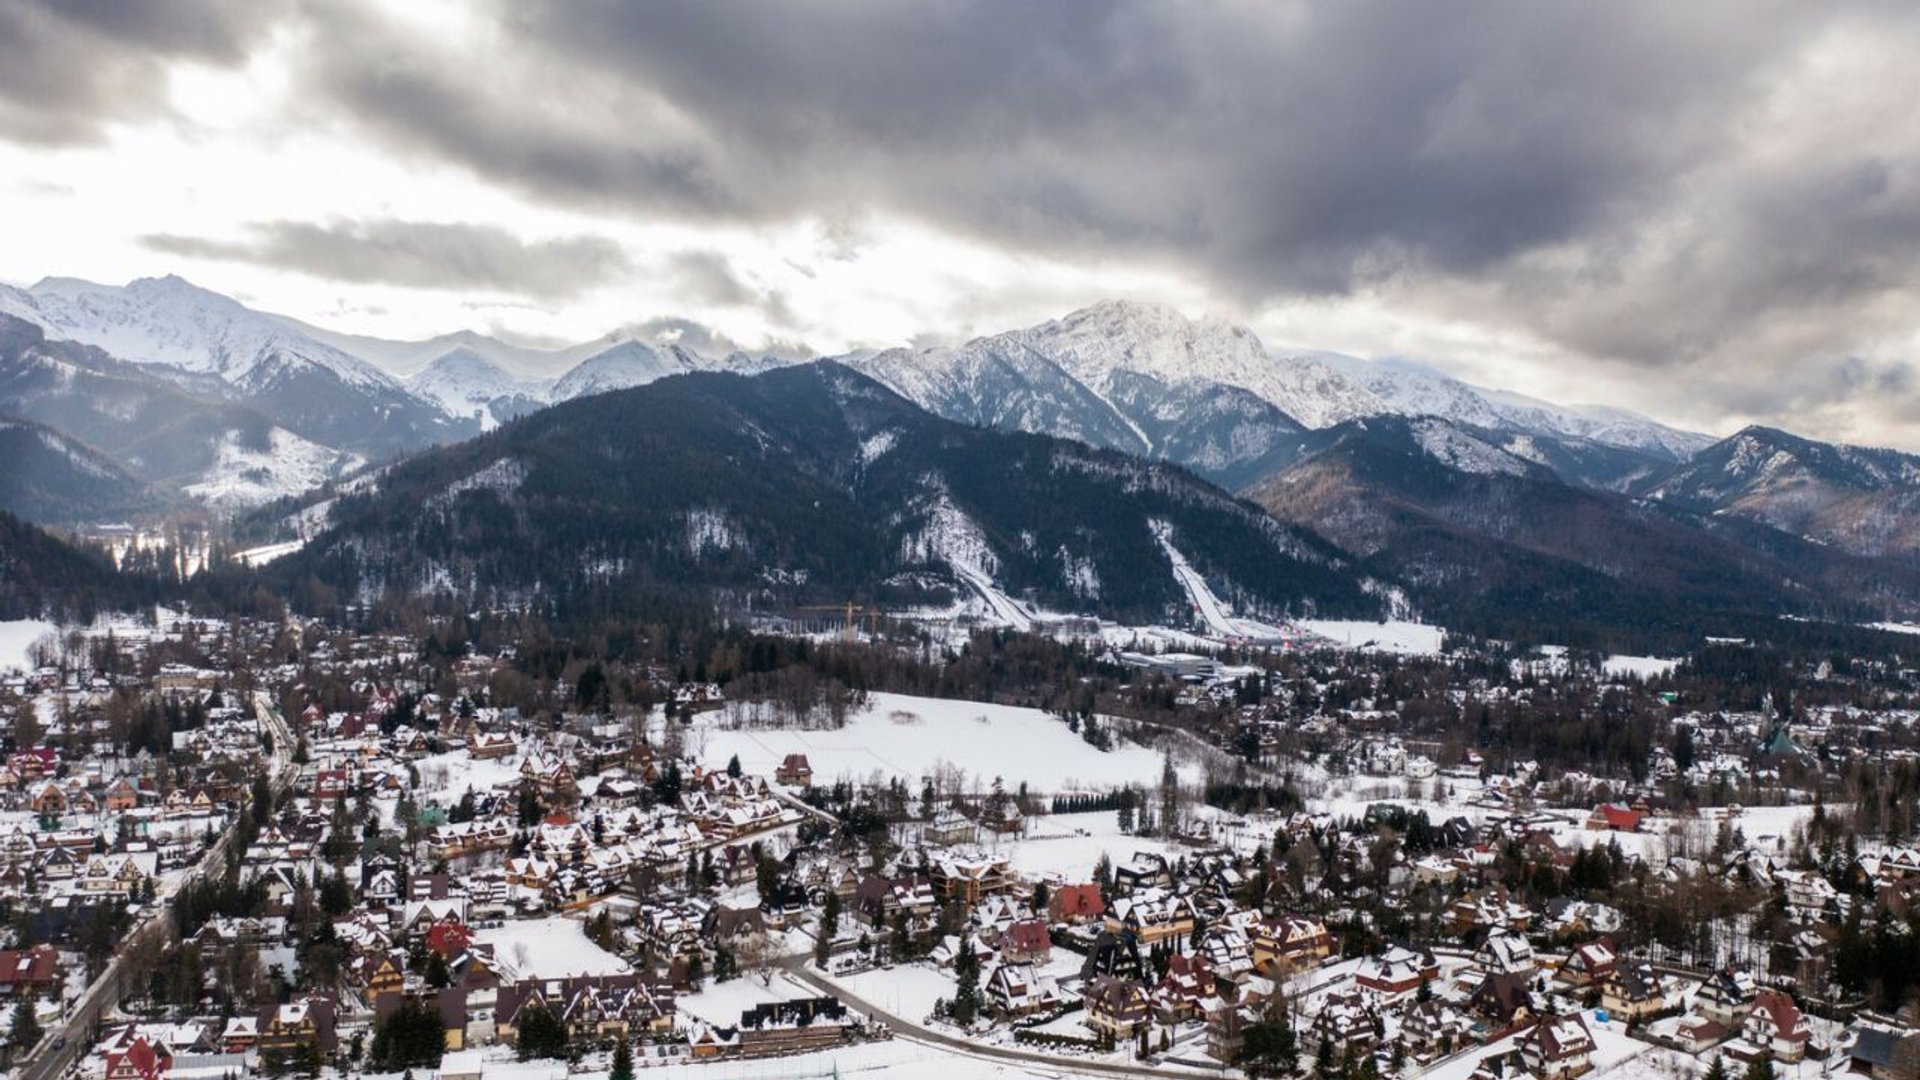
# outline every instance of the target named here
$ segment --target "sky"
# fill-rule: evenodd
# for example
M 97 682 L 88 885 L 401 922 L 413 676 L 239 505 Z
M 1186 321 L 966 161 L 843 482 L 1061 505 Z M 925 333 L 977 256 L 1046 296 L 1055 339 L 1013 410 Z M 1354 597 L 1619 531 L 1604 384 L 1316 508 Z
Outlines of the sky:
M 573 343 L 629 327 L 672 327 L 703 342 L 818 351 L 948 341 L 1032 324 L 1106 297 L 1149 299 L 1246 323 L 1269 345 L 1418 360 L 1474 382 L 1567 402 L 1614 403 L 1707 432 L 1770 423 L 1818 437 L 1920 449 L 1920 385 L 1912 368 L 1920 322 L 1920 7 L 1887 3 L 1193 3 L 796 0 L 781 3 L 366 0 L 0 0 L 0 281 L 71 275 L 110 283 L 166 273 L 335 329 L 411 339 L 469 328 L 532 344 Z

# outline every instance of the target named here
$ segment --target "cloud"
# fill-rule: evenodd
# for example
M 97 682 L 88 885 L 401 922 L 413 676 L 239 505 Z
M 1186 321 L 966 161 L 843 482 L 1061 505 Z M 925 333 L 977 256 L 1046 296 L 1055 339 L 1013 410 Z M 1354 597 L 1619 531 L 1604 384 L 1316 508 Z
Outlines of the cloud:
M 114 0 L 0 0 L 0 136 L 35 144 L 61 145 L 96 141 L 107 121 L 152 115 L 165 110 L 165 83 L 170 65 L 181 61 L 234 66 L 291 10 L 283 0 L 141 0 L 129 4 Z
M 623 332 L 639 339 L 665 345 L 677 344 L 709 358 L 721 358 L 736 352 L 771 355 L 790 360 L 807 360 L 817 355 L 812 349 L 799 342 L 780 339 L 769 340 L 758 346 L 750 347 L 699 321 L 677 317 L 661 317 L 644 321 L 625 328 Z
M 497 227 L 467 224 L 383 221 L 316 223 L 285 221 L 258 223 L 246 227 L 244 240 L 229 240 L 161 234 L 141 238 L 153 250 L 195 258 L 239 261 L 297 271 L 335 281 L 443 289 L 488 289 L 540 299 L 564 299 L 614 280 L 632 268 L 620 245 L 601 237 L 577 236 L 528 241 Z
M 674 253 L 668 260 L 669 272 L 673 275 L 686 296 L 696 302 L 718 306 L 737 306 L 750 304 L 759 299 L 759 294 L 740 279 L 724 256 L 711 251 L 685 251 Z
M 1572 365 L 1664 412 L 1708 424 L 1733 415 L 1877 438 L 1920 415 L 1920 390 L 1906 374 L 1920 294 L 1920 90 L 1920 8 L 1875 0 L 1803 5 L 1775 0 L 1629 1 L 1607 5 L 1389 2 L 1182 5 L 1114 0 L 903 5 L 887 0 L 812 0 L 753 6 L 686 0 L 476 0 L 448 30 L 348 0 L 293 9 L 254 2 L 46 5 L 0 0 L 0 136 L 54 142 L 94 137 L 108 121 L 153 112 L 169 64 L 235 64 L 276 25 L 292 31 L 289 117 L 430 169 L 455 168 L 540 206 L 698 229 L 810 225 L 818 240 L 799 273 L 828 275 L 881 249 L 891 221 L 1049 264 L 1120 267 L 1173 275 L 1251 317 L 1311 304 L 1393 312 L 1450 330 L 1441 339 L 1518 345 L 1513 359 L 1462 358 L 1477 371 Z M 282 265 L 344 280 L 493 289 L 558 299 L 622 269 L 619 252 L 588 238 L 525 245 L 507 235 L 434 235 L 391 223 L 257 226 L 239 241 L 152 237 L 161 250 Z M 770 325 L 795 325 L 794 300 L 764 288 L 694 237 L 667 275 L 690 304 L 753 308 Z

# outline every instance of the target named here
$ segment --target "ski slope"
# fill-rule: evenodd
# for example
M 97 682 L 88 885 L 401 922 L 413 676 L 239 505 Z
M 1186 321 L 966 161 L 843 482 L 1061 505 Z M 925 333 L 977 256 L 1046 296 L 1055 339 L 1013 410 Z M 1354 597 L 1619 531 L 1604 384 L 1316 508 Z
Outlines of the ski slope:
M 1235 617 L 1218 597 L 1212 593 L 1204 578 L 1169 540 L 1169 528 L 1163 522 L 1154 522 L 1155 536 L 1171 563 L 1175 577 L 1187 594 L 1201 620 L 1212 634 L 1222 637 L 1240 639 L 1283 639 L 1288 635 L 1279 628 L 1251 620 Z

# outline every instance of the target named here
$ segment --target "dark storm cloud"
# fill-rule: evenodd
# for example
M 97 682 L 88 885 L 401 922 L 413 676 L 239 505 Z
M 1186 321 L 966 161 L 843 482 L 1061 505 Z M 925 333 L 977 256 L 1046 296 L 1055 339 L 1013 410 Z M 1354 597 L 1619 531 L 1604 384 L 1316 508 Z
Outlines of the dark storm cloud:
M 153 250 L 195 258 L 235 260 L 303 272 L 332 280 L 429 288 L 478 288 L 548 299 L 572 297 L 618 277 L 631 267 L 620 246 L 604 238 L 583 236 L 527 241 L 499 228 L 468 224 L 424 223 L 389 219 L 323 224 L 287 221 L 252 224 L 241 241 L 157 234 L 141 238 Z
M 441 55 L 377 24 L 359 26 L 354 48 L 330 51 L 314 73 L 326 94 L 387 135 L 553 199 L 677 214 L 762 219 L 883 207 L 1012 244 L 1069 253 L 1125 251 L 1187 260 L 1244 294 L 1339 292 L 1405 269 L 1469 273 L 1632 213 L 1730 136 L 1722 121 L 1793 49 L 1817 14 L 1792 7 L 1346 4 L 1199 8 L 1164 4 L 637 4 L 569 0 L 509 6 L 502 35 L 518 52 L 476 81 L 470 56 Z
M 295 21 L 295 121 L 324 123 L 424 165 L 453 165 L 540 202 L 651 221 L 763 224 L 810 220 L 841 242 L 819 257 L 860 259 L 859 237 L 897 215 L 1016 253 L 1153 266 L 1195 278 L 1249 313 L 1286 300 L 1358 296 L 1391 310 L 1523 337 L 1582 363 L 1659 375 L 1670 396 L 1759 412 L 1805 408 L 1814 381 L 1792 367 L 1859 356 L 1875 370 L 1905 370 L 1885 343 L 1910 339 L 1920 276 L 1920 127 L 1906 119 L 1920 86 L 1908 59 L 1920 44 L 1920 8 L 1866 0 L 1821 5 L 1768 2 L 1210 4 L 808 0 L 777 4 L 600 0 L 500 0 L 475 9 L 478 30 L 442 32 L 344 1 L 304 6 Z M 46 103 L 28 119 L 54 133 L 83 132 L 151 90 L 158 62 L 183 55 L 229 62 L 258 34 L 262 6 L 107 5 L 43 9 L 0 0 L 0 134 L 23 131 L 19 102 Z M 691 296 L 793 318 L 720 263 L 679 267 Z M 309 236 L 301 258 L 369 277 L 396 257 Z M 1920 414 L 1910 383 L 1832 384 Z M 380 280 L 424 274 L 427 261 L 404 258 Z
M 0 136 L 43 145 L 93 141 L 106 121 L 150 114 L 161 107 L 167 65 L 180 60 L 236 65 L 288 9 L 276 0 L 0 0 Z

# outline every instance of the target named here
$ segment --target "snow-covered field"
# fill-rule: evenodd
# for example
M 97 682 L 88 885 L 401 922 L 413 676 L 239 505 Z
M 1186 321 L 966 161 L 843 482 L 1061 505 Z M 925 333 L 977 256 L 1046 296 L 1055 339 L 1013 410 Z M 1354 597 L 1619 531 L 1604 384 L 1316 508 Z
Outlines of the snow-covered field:
M 1606 674 L 1613 676 L 1629 676 L 1646 679 L 1669 674 L 1681 662 L 1676 659 L 1621 655 L 1608 656 L 1602 666 Z
M 43 636 L 56 633 L 58 629 L 54 624 L 39 620 L 0 621 L 0 671 L 28 668 L 30 662 L 28 654 L 33 643 Z
M 627 962 L 597 946 L 585 936 L 585 926 L 577 920 L 556 917 L 539 920 L 510 921 L 500 926 L 476 930 L 475 942 L 494 945 L 496 955 L 522 978 L 543 979 L 582 975 L 605 975 L 624 974 L 633 970 Z
M 489 760 L 475 760 L 466 749 L 455 751 L 423 757 L 414 764 L 420 776 L 423 801 L 447 805 L 457 802 L 467 789 L 480 793 L 519 781 L 521 755 Z
M 817 782 L 844 777 L 862 781 L 876 773 L 917 781 L 946 765 L 964 774 L 964 784 L 986 790 L 997 775 L 1011 792 L 1024 782 L 1035 792 L 1094 791 L 1159 781 L 1162 758 L 1154 749 L 1125 744 L 1108 753 L 1094 749 L 1063 723 L 1036 709 L 891 694 L 874 694 L 866 708 L 850 715 L 846 726 L 838 730 L 725 729 L 709 718 L 689 737 L 689 748 L 711 764 L 721 765 L 737 754 L 747 772 L 771 773 L 788 753 L 806 754 Z
M 1044 816 L 1031 821 L 1028 835 L 1007 846 L 1012 867 L 1023 874 L 1034 875 L 1054 874 L 1069 882 L 1084 882 L 1092 879 L 1093 868 L 1103 853 L 1115 865 L 1125 862 L 1136 851 L 1147 851 L 1177 859 L 1185 850 L 1158 840 L 1126 835 L 1120 833 L 1117 814 L 1109 811 Z
M 1360 620 L 1302 620 L 1298 624 L 1301 628 L 1332 641 L 1335 645 L 1365 650 L 1410 655 L 1438 655 L 1442 650 L 1446 630 L 1441 627 L 1402 621 L 1375 622 Z

